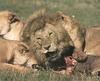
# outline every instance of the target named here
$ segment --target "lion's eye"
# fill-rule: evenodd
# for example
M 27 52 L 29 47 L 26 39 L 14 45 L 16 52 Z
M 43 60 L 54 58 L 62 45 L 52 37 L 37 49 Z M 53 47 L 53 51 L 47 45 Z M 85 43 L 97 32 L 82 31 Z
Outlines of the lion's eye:
M 40 37 L 36 38 L 40 40 L 41 38 Z
M 37 37 L 37 39 L 42 39 L 39 37 Z
M 19 52 L 23 55 L 29 52 L 29 50 L 27 49 L 20 49 Z
M 18 51 L 22 54 L 23 54 L 23 50 L 21 49 Z
M 54 33 L 50 32 L 49 35 L 50 36 Z
M 25 52 L 23 53 L 28 53 L 30 51 L 27 49 L 23 51 Z
M 61 19 L 64 20 L 64 17 L 62 15 Z

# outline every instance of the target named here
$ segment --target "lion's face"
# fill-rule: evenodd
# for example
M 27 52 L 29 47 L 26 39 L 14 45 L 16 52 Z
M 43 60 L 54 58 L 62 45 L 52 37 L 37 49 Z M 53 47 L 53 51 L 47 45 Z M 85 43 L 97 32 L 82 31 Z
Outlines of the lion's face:
M 32 55 L 34 54 L 30 52 L 29 47 L 28 49 L 25 45 L 21 44 L 17 46 L 14 50 L 14 64 L 28 66 L 26 67 L 31 67 L 32 69 L 32 65 L 37 64 L 38 63 L 34 55 Z
M 21 34 L 24 32 L 22 32 L 24 25 L 25 24 L 21 21 L 16 21 L 16 22 L 11 24 L 11 30 L 10 28 L 9 32 L 8 32 L 2 37 L 9 40 L 16 40 L 20 41 L 21 39 Z
M 41 63 L 48 61 L 49 59 L 49 63 L 52 59 L 52 61 L 56 61 L 60 59 L 60 58 L 64 60 L 64 56 L 71 55 L 73 50 L 74 45 L 73 44 L 72 40 L 68 34 L 66 28 L 65 30 L 66 25 L 68 25 L 70 29 L 70 25 L 71 21 L 70 17 L 60 14 L 57 13 L 57 14 L 52 15 L 52 14 L 48 16 L 49 15 L 44 15 L 33 18 L 33 21 L 31 17 L 31 19 L 28 23 L 26 27 L 25 32 L 23 34 L 24 41 L 28 42 L 30 46 L 30 47 L 35 54 L 36 54 L 38 60 L 39 58 L 40 62 L 43 62 Z M 25 40 L 30 39 L 27 41 Z
M 39 30 L 32 34 L 31 38 L 31 42 L 30 46 L 31 46 L 34 51 L 35 49 L 36 55 L 37 55 L 40 60 L 41 58 L 41 61 L 46 61 L 47 59 L 48 58 L 57 54 L 57 55 L 61 54 L 64 48 L 65 47 L 73 44 L 69 37 L 64 29 L 59 26 L 57 26 L 57 28 L 51 24 L 47 23 L 44 28 Z
M 1 11 L 0 14 L 0 35 L 3 35 L 7 33 L 10 29 L 10 17 L 11 13 L 7 11 Z
M 3 35 L 3 38 L 11 40 L 20 40 L 21 32 L 22 29 L 24 25 L 23 23 L 18 16 L 14 13 L 10 11 L 1 11 L 0 14 L 0 35 Z

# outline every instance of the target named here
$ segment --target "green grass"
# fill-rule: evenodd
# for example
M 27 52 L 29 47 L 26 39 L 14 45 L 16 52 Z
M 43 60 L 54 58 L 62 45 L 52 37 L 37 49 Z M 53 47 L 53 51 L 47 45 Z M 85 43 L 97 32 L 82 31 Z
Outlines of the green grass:
M 61 11 L 68 15 L 72 16 L 73 15 L 74 15 L 76 19 L 80 22 L 81 25 L 85 27 L 88 26 L 99 25 L 100 19 L 100 15 L 99 17 L 100 11 L 100 0 L 0 0 L 0 10 L 11 10 L 17 13 L 21 18 L 25 20 L 30 14 L 36 10 L 42 8 L 47 8 L 48 11 L 52 12 Z
M 69 81 L 70 79 L 65 76 L 59 75 L 51 72 L 39 71 L 35 72 L 31 72 L 31 71 L 24 74 L 18 72 L 14 72 L 6 70 L 7 71 L 0 71 L 0 81 Z
M 75 75 L 70 78 L 64 75 L 61 75 L 53 72 L 47 71 L 49 72 L 43 71 L 32 72 L 30 71 L 24 74 L 17 72 L 7 70 L 3 71 L 0 70 L 0 81 L 100 81 L 100 78 L 95 76 L 88 76 L 85 74 Z
M 67 15 L 72 16 L 74 15 L 75 17 L 79 22 L 82 27 L 92 26 L 97 25 L 99 25 L 100 21 L 100 0 L 0 0 L 0 10 L 10 10 L 17 13 L 23 20 L 26 20 L 28 16 L 32 14 L 32 12 L 33 12 L 38 9 L 43 8 L 47 8 L 48 11 L 52 12 L 61 11 Z M 21 74 L 17 72 L 5 71 L 0 71 L 0 81 L 100 81 L 100 78 L 93 76 L 95 77 L 91 76 L 88 76 L 88 77 L 85 75 L 84 74 L 79 76 L 77 75 L 76 75 L 71 78 L 70 79 L 65 76 L 60 75 L 52 73 L 53 72 L 35 72 L 37 73 L 30 72 L 25 74 Z

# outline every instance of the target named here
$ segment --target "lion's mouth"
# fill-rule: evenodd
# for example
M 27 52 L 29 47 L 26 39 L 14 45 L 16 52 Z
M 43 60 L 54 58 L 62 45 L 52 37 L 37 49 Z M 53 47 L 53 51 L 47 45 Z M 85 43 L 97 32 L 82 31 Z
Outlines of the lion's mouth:
M 65 65 L 64 57 L 68 56 L 72 56 L 73 50 L 74 52 L 74 47 L 72 46 L 68 46 L 64 47 L 64 48 L 60 50 L 56 50 L 55 52 L 48 52 L 46 53 L 47 59 L 47 60 L 49 67 L 54 69 L 57 68 L 55 69 L 64 68 L 66 64 Z

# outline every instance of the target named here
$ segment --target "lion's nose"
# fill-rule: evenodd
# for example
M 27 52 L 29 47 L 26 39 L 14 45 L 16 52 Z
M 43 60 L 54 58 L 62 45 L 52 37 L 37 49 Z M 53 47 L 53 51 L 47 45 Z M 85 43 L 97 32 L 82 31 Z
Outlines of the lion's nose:
M 44 53 L 47 53 L 50 52 L 48 53 L 52 52 L 56 52 L 57 50 L 57 48 L 55 44 L 51 43 L 50 45 L 46 45 L 42 48 L 44 48 Z
M 53 43 L 52 43 L 49 48 L 49 52 L 53 52 L 57 51 L 57 48 L 55 44 Z
M 51 45 L 48 45 L 44 46 L 44 49 L 49 50 L 49 49 Z

